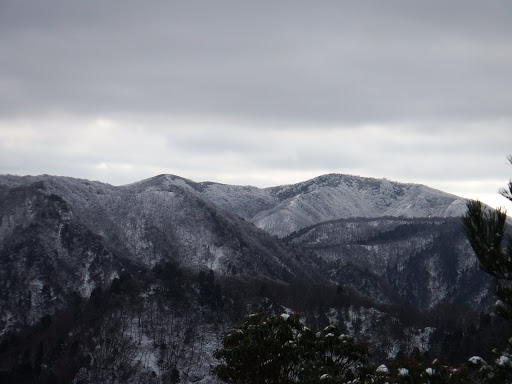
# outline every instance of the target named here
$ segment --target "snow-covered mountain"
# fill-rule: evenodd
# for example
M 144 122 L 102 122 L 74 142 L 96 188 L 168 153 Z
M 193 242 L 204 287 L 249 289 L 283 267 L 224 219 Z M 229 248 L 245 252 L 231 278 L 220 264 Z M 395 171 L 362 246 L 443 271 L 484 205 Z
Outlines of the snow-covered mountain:
M 1 309 L 0 333 L 20 323 L 32 323 L 47 314 L 70 303 L 78 297 L 87 298 L 95 287 L 109 283 L 124 270 L 135 270 L 142 267 L 151 268 L 158 263 L 170 261 L 192 269 L 211 269 L 223 274 L 239 274 L 288 281 L 298 278 L 310 278 L 306 269 L 295 260 L 296 255 L 272 236 L 188 190 L 177 185 L 139 184 L 121 187 L 83 180 L 51 176 L 25 177 L 2 176 L 0 180 L 0 300 Z
M 162 175 L 119 187 L 98 182 L 57 176 L 0 176 L 0 351 L 7 350 L 11 367 L 26 358 L 34 365 L 35 351 L 20 359 L 16 338 L 11 349 L 2 344 L 2 335 L 32 325 L 30 332 L 61 332 L 48 327 L 49 316 L 57 322 L 59 310 L 74 309 L 78 324 L 66 323 L 61 334 L 67 341 L 63 350 L 58 339 L 51 342 L 57 347 L 54 364 L 65 366 L 58 354 L 68 355 L 83 338 L 91 337 L 81 353 L 88 356 L 105 350 L 99 341 L 102 332 L 112 332 L 112 316 L 123 325 L 115 334 L 130 345 L 132 366 L 145 374 L 155 372 L 155 383 L 163 382 L 177 368 L 184 382 L 215 382 L 208 373 L 213 363 L 211 355 L 222 332 L 247 311 L 262 308 L 269 311 L 296 308 L 319 325 L 332 320 L 350 333 L 369 341 L 377 355 L 387 359 L 410 351 L 418 339 L 425 350 L 442 351 L 441 346 L 453 337 L 457 344 L 462 342 L 455 332 L 471 325 L 485 331 L 493 322 L 480 323 L 478 312 L 487 310 L 492 295 L 489 277 L 481 271 L 458 225 L 466 204 L 463 199 L 423 186 L 330 173 L 298 184 L 268 188 L 226 185 L 208 182 L 199 183 L 172 175 Z M 78 359 L 73 367 L 87 367 L 69 377 L 93 375 L 97 367 Z M 458 306 L 463 320 L 444 308 Z M 91 331 L 91 311 L 101 324 Z M 221 286 L 226 304 L 220 311 Z M 25 344 L 33 349 L 34 341 L 28 335 Z M 450 314 L 456 317 L 446 326 L 444 318 Z M 3 369 L 0 355 L 0 380 Z M 219 284 L 213 284 L 213 272 Z
M 478 268 L 463 237 L 459 233 L 457 242 L 444 257 L 452 260 L 449 272 L 439 274 L 436 263 L 428 262 L 438 248 L 443 230 L 437 218 L 459 217 L 465 211 L 465 200 L 421 185 L 335 174 L 328 174 L 298 184 L 266 188 L 227 185 L 208 182 L 197 183 L 174 175 L 162 175 L 121 187 L 85 180 L 50 176 L 0 176 L 0 216 L 0 252 L 5 255 L 0 271 L 7 288 L 15 280 L 26 297 L 22 301 L 34 309 L 44 299 L 42 293 L 68 291 L 43 277 L 50 270 L 74 271 L 68 290 L 86 298 L 95 286 L 108 283 L 125 268 L 152 267 L 157 263 L 171 260 L 187 267 L 212 269 L 222 274 L 243 274 L 287 281 L 304 278 L 351 286 L 374 299 L 391 303 L 404 300 L 419 308 L 431 307 L 460 291 L 466 292 L 460 276 L 469 264 L 470 275 Z M 414 265 L 423 264 L 426 286 L 416 289 L 435 292 L 429 297 L 422 295 L 410 296 L 411 289 L 402 288 L 411 277 L 411 269 L 403 269 L 403 265 Z M 389 226 L 405 226 L 405 219 L 423 218 L 424 231 L 406 232 L 399 241 L 390 237 Z M 359 282 L 369 267 L 374 276 L 366 290 Z M 475 302 L 485 302 L 486 284 L 469 299 Z M 286 236 L 293 249 L 269 235 Z M 11 313 L 3 313 L 4 325 L 9 324 Z M 370 226 L 373 238 L 361 236 Z M 57 294 L 54 303 L 70 301 Z M 352 240 L 339 242 L 339 233 Z M 441 282 L 438 277 L 447 273 L 451 277 Z M 34 310 L 29 322 L 42 314 Z M 380 243 L 374 240 L 380 235 Z
M 338 174 L 329 174 L 296 184 L 265 188 L 227 185 L 208 182 L 198 183 L 172 175 L 163 175 L 141 182 L 141 184 L 157 182 L 166 185 L 172 184 L 190 188 L 220 206 L 251 222 L 270 233 L 282 237 L 306 227 L 326 221 L 347 218 L 373 218 L 386 216 L 411 218 L 426 217 L 460 217 L 465 211 L 466 201 L 462 198 L 421 185 L 393 182 L 386 179 L 377 179 Z

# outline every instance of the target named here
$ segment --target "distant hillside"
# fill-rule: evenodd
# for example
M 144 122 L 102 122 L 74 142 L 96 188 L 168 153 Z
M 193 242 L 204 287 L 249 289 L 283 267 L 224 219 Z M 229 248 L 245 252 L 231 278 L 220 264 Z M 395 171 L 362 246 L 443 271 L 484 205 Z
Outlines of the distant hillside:
M 479 269 L 477 259 L 473 254 L 462 231 L 460 218 L 403 218 L 386 217 L 380 218 L 343 219 L 321 223 L 293 233 L 283 240 L 305 250 L 314 253 L 326 263 L 325 276 L 334 281 L 341 281 L 365 295 L 373 298 L 379 302 L 398 302 L 421 309 L 430 308 L 447 301 L 485 311 L 490 307 L 491 280 L 488 275 Z
M 386 216 L 411 218 L 424 217 L 460 217 L 465 211 L 465 199 L 418 184 L 405 184 L 382 179 L 377 179 L 338 174 L 329 174 L 296 184 L 266 188 L 261 188 L 227 185 L 207 182 L 197 183 L 173 175 L 161 175 L 142 183 L 157 183 L 163 185 L 179 185 L 192 189 L 216 204 L 252 222 L 257 226 L 273 234 L 283 237 L 297 230 L 322 222 L 345 218 L 373 218 Z

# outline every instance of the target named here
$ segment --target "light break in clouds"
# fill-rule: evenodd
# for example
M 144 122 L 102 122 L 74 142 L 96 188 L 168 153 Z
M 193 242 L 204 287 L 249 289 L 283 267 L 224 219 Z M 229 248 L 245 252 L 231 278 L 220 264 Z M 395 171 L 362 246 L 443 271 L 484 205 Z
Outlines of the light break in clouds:
M 0 1 L 0 173 L 25 174 L 55 174 L 94 179 L 115 184 L 128 183 L 162 173 L 171 173 L 196 180 L 265 186 L 297 182 L 331 171 L 424 184 L 500 206 L 507 202 L 496 193 L 512 174 L 505 157 L 512 153 L 512 43 L 512 4 L 508 1 L 278 1 L 239 2 L 179 1 L 4 1 Z

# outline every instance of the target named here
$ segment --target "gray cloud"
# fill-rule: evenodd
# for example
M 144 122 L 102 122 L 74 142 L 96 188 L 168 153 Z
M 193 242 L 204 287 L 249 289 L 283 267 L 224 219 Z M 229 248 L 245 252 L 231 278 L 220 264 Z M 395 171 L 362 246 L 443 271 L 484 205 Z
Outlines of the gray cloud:
M 234 116 L 248 119 L 323 122 L 354 122 L 399 121 L 415 119 L 482 119 L 510 116 L 512 49 L 512 27 L 506 18 L 512 11 L 512 5 L 507 1 L 481 2 L 378 2 L 136 2 L 16 2 L 4 2 L 0 18 L 0 42 L 4 56 L 0 80 L 5 90 L 1 100 L 4 114 L 44 113 L 48 111 L 63 111 L 75 113 L 110 113 L 126 110 L 141 114 L 166 113 L 185 115 Z

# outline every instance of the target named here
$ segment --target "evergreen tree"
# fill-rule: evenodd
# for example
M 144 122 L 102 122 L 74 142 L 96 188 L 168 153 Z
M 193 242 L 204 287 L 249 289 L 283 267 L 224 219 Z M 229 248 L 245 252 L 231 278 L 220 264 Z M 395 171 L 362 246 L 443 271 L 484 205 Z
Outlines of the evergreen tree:
M 467 205 L 467 211 L 463 218 L 464 230 L 483 270 L 494 277 L 495 291 L 498 298 L 495 304 L 496 312 L 512 322 L 512 242 L 509 235 L 506 247 L 503 243 L 507 217 L 506 212 L 500 209 L 494 210 L 484 207 L 480 201 L 469 201 Z M 484 382 L 497 383 L 512 383 L 512 337 L 502 349 L 495 349 L 496 359 L 489 364 L 477 356 L 470 358 L 469 363 L 475 366 Z M 501 189 L 499 193 L 512 202 L 512 180 L 510 180 L 507 189 Z M 512 156 L 508 156 L 508 160 L 512 165 Z
M 507 246 L 505 248 L 503 244 L 507 216 L 505 211 L 500 209 L 494 210 L 484 207 L 480 201 L 469 201 L 467 205 L 467 212 L 463 217 L 463 221 L 465 232 L 475 253 L 479 260 L 481 268 L 495 278 L 495 284 L 496 294 L 499 299 L 496 303 L 496 309 L 499 314 L 512 321 L 512 242 L 509 237 Z M 499 192 L 512 202 L 512 179 L 508 186 L 508 191 L 503 189 Z M 512 164 L 512 156 L 508 159 Z
M 271 316 L 264 313 L 247 316 L 240 326 L 235 328 L 222 339 L 223 347 L 217 350 L 214 356 L 222 362 L 214 368 L 213 373 L 226 383 L 248 384 L 259 383 L 344 383 L 364 375 L 369 351 L 365 345 L 355 342 L 353 338 L 342 334 L 337 327 L 330 326 L 319 332 L 312 331 L 302 323 L 297 315 L 282 314 L 281 316 Z
M 214 271 L 211 269 L 207 275 L 202 271 L 200 271 L 198 277 L 200 292 L 200 303 L 203 305 L 209 305 L 212 309 L 216 310 L 222 308 L 223 304 L 222 299 L 222 291 L 221 287 L 219 283 L 215 283 Z

